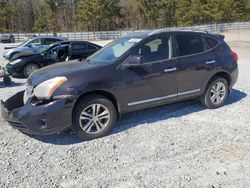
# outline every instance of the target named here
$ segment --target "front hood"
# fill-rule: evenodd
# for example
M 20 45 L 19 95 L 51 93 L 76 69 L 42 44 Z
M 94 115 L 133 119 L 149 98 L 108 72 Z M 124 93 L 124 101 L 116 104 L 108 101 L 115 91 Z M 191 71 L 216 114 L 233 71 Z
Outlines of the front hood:
M 4 49 L 11 49 L 19 47 L 16 45 L 11 45 L 9 46 L 5 46 Z
M 73 60 L 73 61 L 64 62 L 60 63 L 57 63 L 53 65 L 42 68 L 37 71 L 30 76 L 27 81 L 29 85 L 33 85 L 34 86 L 38 85 L 43 82 L 52 78 L 60 76 L 64 76 L 68 78 L 73 76 L 74 75 L 79 72 L 81 72 L 81 74 L 90 70 L 96 67 L 96 65 L 94 64 L 89 64 L 89 63 L 77 60 Z
M 39 56 L 41 55 L 38 53 L 33 52 L 29 51 L 24 51 L 20 52 L 14 55 L 11 60 L 15 60 L 19 58 L 28 57 L 36 55 L 40 55 Z
M 27 51 L 32 51 L 34 50 L 28 47 L 14 47 L 8 46 L 10 47 L 5 47 L 5 50 L 9 50 L 7 51 L 11 50 L 11 52 Z

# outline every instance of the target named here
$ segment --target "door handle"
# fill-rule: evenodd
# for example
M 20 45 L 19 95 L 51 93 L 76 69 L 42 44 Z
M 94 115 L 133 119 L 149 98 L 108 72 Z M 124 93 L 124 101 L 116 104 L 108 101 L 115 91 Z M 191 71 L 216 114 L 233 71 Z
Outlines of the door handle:
M 210 60 L 205 62 L 207 65 L 216 63 L 216 61 L 214 60 Z
M 167 73 L 176 71 L 177 69 L 175 66 L 174 68 L 164 69 L 164 73 Z

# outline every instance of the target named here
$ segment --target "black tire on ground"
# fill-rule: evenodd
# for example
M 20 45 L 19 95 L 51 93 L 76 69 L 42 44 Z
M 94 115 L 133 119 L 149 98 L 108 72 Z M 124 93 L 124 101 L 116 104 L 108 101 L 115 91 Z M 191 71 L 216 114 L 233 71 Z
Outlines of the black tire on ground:
M 201 99 L 201 103 L 206 107 L 210 109 L 214 109 L 219 108 L 224 105 L 229 93 L 229 85 L 227 80 L 221 77 L 215 77 L 211 79 L 208 84 L 205 92 L 202 96 Z M 217 98 L 215 93 L 220 97 L 220 100 L 214 98 Z M 219 91 L 215 92 L 214 92 L 214 88 L 216 90 L 217 87 Z M 222 88 L 226 89 L 225 90 L 225 92 L 221 92 L 223 91 Z M 218 87 L 218 84 L 222 85 L 220 86 L 222 87 Z M 219 94 L 219 93 L 223 93 L 224 94 Z M 220 88 L 222 89 L 219 89 Z M 222 97 L 223 96 L 225 97 Z
M 88 95 L 90 96 L 83 97 L 77 104 L 73 112 L 72 129 L 75 134 L 81 139 L 87 141 L 85 140 L 90 140 L 102 137 L 107 135 L 112 131 L 117 119 L 117 114 L 116 109 L 113 103 L 107 98 L 101 95 Z M 108 111 L 109 115 L 109 120 L 105 119 L 106 118 L 102 119 L 101 118 L 97 120 L 95 119 L 93 114 L 96 114 L 98 118 L 98 115 L 103 118 L 106 111 Z M 95 111 L 94 113 L 93 111 L 93 104 L 94 106 L 98 105 L 103 107 L 94 107 Z M 84 112 L 87 112 L 87 116 L 81 114 Z M 80 122 L 86 126 L 81 126 Z M 97 127 L 102 131 L 96 132 L 98 131 Z M 107 108 L 105 110 L 101 109 L 103 108 Z M 85 119 L 80 119 L 81 117 Z M 87 127 L 87 124 L 91 124 L 89 125 Z M 92 130 L 92 133 L 88 133 L 91 132 Z M 88 119 L 85 118 L 88 117 Z
M 23 74 L 25 78 L 28 78 L 32 73 L 40 68 L 41 67 L 37 64 L 34 63 L 30 63 L 26 65 L 23 70 Z
M 3 80 L 6 85 L 10 85 L 12 82 L 11 78 L 9 76 L 5 76 L 4 75 Z

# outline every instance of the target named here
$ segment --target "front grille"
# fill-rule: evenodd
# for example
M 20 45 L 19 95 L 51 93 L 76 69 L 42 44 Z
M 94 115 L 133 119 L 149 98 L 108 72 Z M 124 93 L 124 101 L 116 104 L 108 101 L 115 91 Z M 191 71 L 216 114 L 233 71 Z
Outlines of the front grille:
M 30 130 L 20 123 L 8 121 L 8 122 L 11 127 L 20 131 L 23 133 L 28 134 L 32 134 L 32 131 Z
M 8 121 L 9 124 L 13 127 L 19 129 L 26 129 L 26 127 L 20 123 Z

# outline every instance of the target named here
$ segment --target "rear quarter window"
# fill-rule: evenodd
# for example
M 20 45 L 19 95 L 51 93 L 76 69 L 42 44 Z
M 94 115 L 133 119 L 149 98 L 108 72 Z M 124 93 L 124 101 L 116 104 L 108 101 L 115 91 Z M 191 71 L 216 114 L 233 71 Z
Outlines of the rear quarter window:
M 205 40 L 207 44 L 210 49 L 215 47 L 219 42 L 219 41 L 211 37 L 204 37 Z
M 179 56 L 183 56 L 195 54 L 200 53 L 205 51 L 205 46 L 203 42 L 201 37 L 199 35 L 185 34 L 177 34 L 176 37 L 176 41 L 178 46 L 177 47 L 179 52 Z
M 91 50 L 97 50 L 98 48 L 96 46 L 89 44 L 88 45 L 88 49 Z

